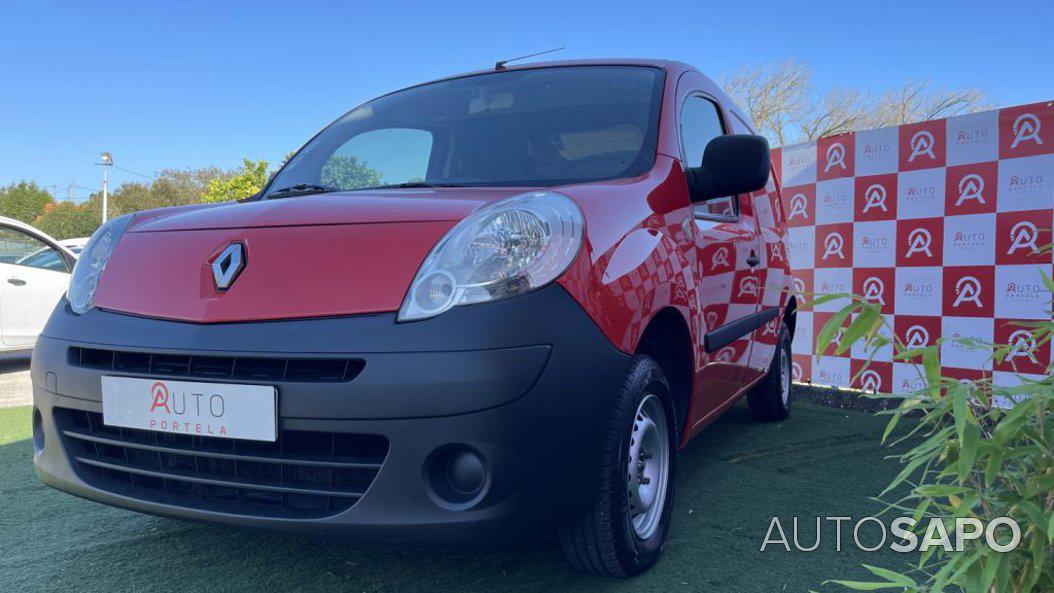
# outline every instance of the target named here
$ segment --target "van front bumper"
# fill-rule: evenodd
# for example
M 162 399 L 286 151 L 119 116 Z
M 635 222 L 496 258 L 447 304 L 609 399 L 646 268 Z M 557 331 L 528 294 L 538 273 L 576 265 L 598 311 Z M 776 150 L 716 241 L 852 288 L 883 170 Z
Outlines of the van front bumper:
M 397 324 L 394 314 L 248 323 L 198 324 L 160 320 L 95 310 L 78 317 L 61 302 L 35 346 L 32 367 L 37 449 L 33 460 L 40 480 L 56 488 L 95 501 L 151 514 L 240 525 L 391 540 L 474 541 L 530 537 L 571 521 L 587 509 L 596 492 L 604 431 L 629 358 L 614 347 L 564 289 L 554 285 L 530 294 L 499 302 L 456 308 L 430 320 Z M 275 385 L 278 393 L 279 443 L 261 446 L 207 437 L 169 436 L 104 426 L 101 422 L 101 376 L 159 377 L 174 379 Z M 264 380 L 191 375 L 201 360 L 295 361 L 356 360 L 362 369 L 343 380 L 282 376 Z M 466 458 L 470 484 L 478 478 L 478 489 L 450 489 L 464 474 Z

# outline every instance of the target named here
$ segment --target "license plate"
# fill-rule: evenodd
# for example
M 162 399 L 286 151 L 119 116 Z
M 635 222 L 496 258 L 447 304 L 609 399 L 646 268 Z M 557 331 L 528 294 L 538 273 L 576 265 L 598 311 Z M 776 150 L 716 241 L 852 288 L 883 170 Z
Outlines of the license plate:
M 105 425 L 179 434 L 275 442 L 277 433 L 276 388 L 269 386 L 194 382 L 102 376 L 103 421 Z

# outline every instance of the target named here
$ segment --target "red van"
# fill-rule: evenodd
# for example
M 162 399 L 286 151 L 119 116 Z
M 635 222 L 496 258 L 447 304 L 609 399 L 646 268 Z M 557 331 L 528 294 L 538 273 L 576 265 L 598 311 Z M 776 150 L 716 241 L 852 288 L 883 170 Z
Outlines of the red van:
M 741 111 L 709 79 L 685 64 L 659 61 L 605 60 L 531 64 L 457 76 L 398 91 L 363 104 L 325 128 L 291 158 L 259 194 L 239 202 L 153 210 L 110 220 L 95 233 L 76 264 L 70 286 L 36 344 L 33 360 L 35 466 L 41 480 L 56 488 L 99 502 L 158 515 L 249 526 L 414 541 L 506 540 L 557 531 L 570 562 L 580 570 L 612 576 L 636 575 L 657 562 L 670 526 L 677 451 L 744 394 L 759 420 L 780 420 L 789 414 L 790 350 L 796 311 L 783 242 L 786 228 L 765 139 L 754 134 Z

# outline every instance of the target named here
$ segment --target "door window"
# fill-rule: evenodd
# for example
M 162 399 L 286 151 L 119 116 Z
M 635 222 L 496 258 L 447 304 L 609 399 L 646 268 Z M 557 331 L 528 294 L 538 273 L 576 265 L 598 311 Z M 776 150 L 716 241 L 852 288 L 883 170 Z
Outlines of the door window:
M 680 122 L 683 161 L 686 167 L 697 167 L 701 165 L 706 146 L 713 139 L 724 134 L 725 132 L 716 104 L 702 96 L 689 96 L 682 107 Z M 710 217 L 733 218 L 737 216 L 737 204 L 733 197 L 721 197 L 692 205 L 696 215 Z
M 21 230 L 8 227 L 0 227 L 0 263 L 4 263 L 40 269 L 63 272 L 69 272 L 68 262 L 58 250 L 41 240 Z

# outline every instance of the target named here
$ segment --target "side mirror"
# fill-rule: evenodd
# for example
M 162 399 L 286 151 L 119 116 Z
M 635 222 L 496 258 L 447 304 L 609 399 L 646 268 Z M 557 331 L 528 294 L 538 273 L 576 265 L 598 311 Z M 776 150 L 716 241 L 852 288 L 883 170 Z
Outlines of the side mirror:
M 691 199 L 696 202 L 757 191 L 767 184 L 770 172 L 770 152 L 767 139 L 762 136 L 741 134 L 719 136 L 710 141 L 705 148 L 701 166 L 688 168 L 686 173 Z

